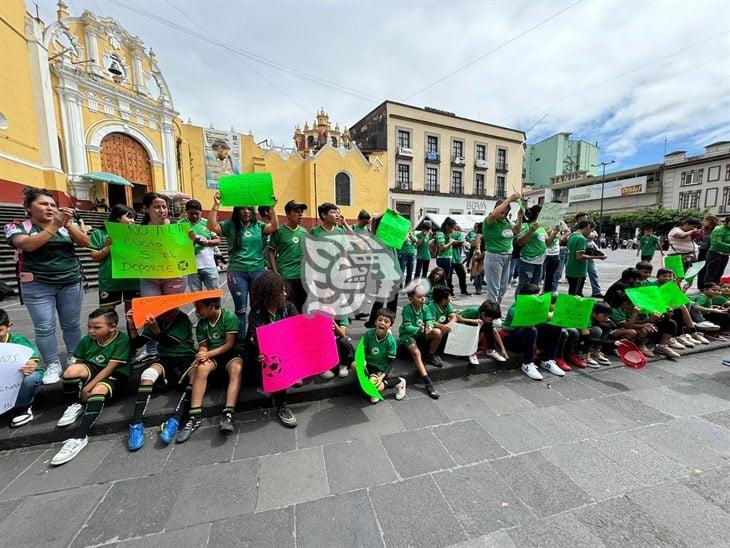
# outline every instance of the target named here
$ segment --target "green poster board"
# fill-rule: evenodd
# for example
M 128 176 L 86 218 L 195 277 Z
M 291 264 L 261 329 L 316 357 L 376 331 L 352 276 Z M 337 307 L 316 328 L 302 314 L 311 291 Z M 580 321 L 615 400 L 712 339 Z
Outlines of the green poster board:
M 272 175 L 266 171 L 261 173 L 249 173 L 225 176 L 219 178 L 218 182 L 222 206 L 270 206 L 274 205 L 273 195 L 274 195 Z
M 672 270 L 677 278 L 683 279 L 685 275 L 683 260 L 681 255 L 668 255 L 664 257 L 664 267 L 667 269 Z
M 385 245 L 399 250 L 403 245 L 410 229 L 411 225 L 410 221 L 393 211 L 388 209 L 381 219 L 375 236 Z
M 690 300 L 685 293 L 684 294 L 675 282 L 667 282 L 659 287 L 659 291 L 668 310 L 669 309 L 674 309 L 687 304 L 691 301 Z
M 666 310 L 666 304 L 663 297 L 660 292 L 658 286 L 644 286 L 640 287 L 627 289 L 626 293 L 634 305 L 643 312 L 648 314 L 655 313 L 663 314 Z
M 566 294 L 559 294 L 557 298 L 551 321 L 551 324 L 567 328 L 585 329 L 591 325 L 591 316 L 596 300 L 591 298 L 583 298 Z
M 541 296 L 535 295 L 517 295 L 515 312 L 513 320 L 511 324 L 514 327 L 530 327 L 547 322 L 551 299 L 551 294 L 548 293 Z

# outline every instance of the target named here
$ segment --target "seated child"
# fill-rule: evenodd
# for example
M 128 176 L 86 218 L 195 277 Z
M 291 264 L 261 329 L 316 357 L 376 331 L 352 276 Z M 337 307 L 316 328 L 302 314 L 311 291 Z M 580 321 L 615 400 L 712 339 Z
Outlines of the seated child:
M 612 309 L 610 318 L 616 328 L 609 333 L 609 337 L 613 340 L 627 339 L 635 342 L 642 353 L 649 357 L 657 353 L 672 357 L 679 357 L 680 355 L 667 345 L 676 332 L 677 328 L 676 322 L 665 315 L 652 314 L 648 316 L 640 315 L 630 298 L 624 293 L 618 293 L 614 301 L 615 305 Z M 657 343 L 653 352 L 646 346 L 649 338 L 655 339 Z
M 507 362 L 507 352 L 497 329 L 494 325 L 494 321 L 501 319 L 501 309 L 496 302 L 486 300 L 478 307 L 469 307 L 461 311 L 459 315 L 462 318 L 472 320 L 481 320 L 480 339 L 480 345 L 484 350 L 486 355 L 498 362 Z
M 700 312 L 702 320 L 707 320 L 715 324 L 720 326 L 721 331 L 727 331 L 730 327 L 730 311 L 722 306 L 714 303 L 721 302 L 717 299 L 721 289 L 720 285 L 713 282 L 705 282 L 704 286 L 701 293 L 693 298 L 693 302 L 692 311 Z
M 684 305 L 676 308 L 672 310 L 670 315 L 677 325 L 676 335 L 669 341 L 669 346 L 674 349 L 680 350 L 700 344 L 706 344 L 709 342 L 702 335 L 698 333 L 694 322 L 691 316 L 689 306 Z M 657 284 L 661 286 L 668 282 L 675 283 L 679 287 L 678 281 L 675 277 L 674 272 L 668 269 L 658 269 L 657 274 Z M 684 292 L 689 288 L 686 286 Z
M 422 378 L 428 395 L 435 400 L 441 396 L 435 389 L 432 381 L 426 370 L 422 356 L 422 349 L 427 353 L 426 358 L 431 365 L 442 367 L 443 363 L 436 352 L 440 344 L 442 335 L 440 330 L 434 328 L 433 320 L 429 311 L 425 306 L 425 292 L 423 286 L 419 284 L 411 287 L 407 295 L 410 302 L 402 308 L 402 322 L 399 328 L 399 344 L 408 351 L 418 372 Z
M 615 296 L 618 292 L 625 292 L 626 289 L 631 288 L 638 287 L 642 276 L 641 272 L 635 268 L 629 268 L 622 270 L 621 279 L 614 283 L 606 290 L 604 298 L 605 302 L 614 307 L 613 301 Z
M 555 363 L 561 331 L 560 327 L 545 323 L 530 327 L 512 327 L 512 323 L 516 309 L 516 303 L 509 308 L 506 318 L 503 322 L 501 335 L 503 339 L 505 347 L 509 350 L 522 352 L 522 364 L 521 369 L 525 375 L 534 380 L 544 380 L 534 361 L 539 346 L 541 353 L 540 367 L 559 377 L 563 377 L 566 373 Z M 537 295 L 541 292 L 539 286 L 529 283 L 521 288 L 520 295 Z
M 155 384 L 165 386 L 170 383 L 184 390 L 178 401 L 174 414 L 160 426 L 160 439 L 167 445 L 174 439 L 180 423 L 190 404 L 193 375 L 188 375 L 195 360 L 195 343 L 193 335 L 193 327 L 188 315 L 178 309 L 174 309 L 160 315 L 158 320 L 150 315 L 146 320 L 144 328 L 140 334 L 130 322 L 127 328 L 133 347 L 141 346 L 150 341 L 158 343 L 156 360 L 147 367 L 141 374 L 134 410 L 134 414 L 129 429 L 128 447 L 131 452 L 141 448 L 144 442 L 144 433 L 143 418 Z
M 401 377 L 389 377 L 396 356 L 397 346 L 396 341 L 390 330 L 395 320 L 395 313 L 387 309 L 380 309 L 377 314 L 375 322 L 375 328 L 368 329 L 363 336 L 366 363 L 364 372 L 379 391 L 394 388 L 396 389 L 395 399 L 399 401 L 405 397 L 406 391 L 406 381 Z M 380 400 L 373 397 L 370 402 L 376 405 Z
M 51 465 L 58 466 L 66 463 L 75 458 L 88 444 L 88 434 L 104 407 L 105 403 L 117 394 L 124 391 L 130 370 L 129 361 L 131 347 L 129 337 L 118 329 L 118 316 L 116 312 L 105 308 L 98 308 L 89 314 L 88 325 L 88 334 L 80 340 L 73 353 L 74 363 L 68 366 L 63 373 L 62 378 L 64 393 L 68 406 L 57 423 L 57 427 L 64 427 L 74 424 L 80 416 L 82 420 L 74 433 L 51 460 Z
M 581 337 L 586 352 L 584 360 L 588 365 L 592 361 L 599 365 L 610 365 L 611 362 L 602 351 L 611 330 L 610 319 L 612 309 L 606 302 L 600 301 L 594 305 L 591 317 L 591 327 L 581 331 Z
M 195 430 L 200 427 L 202 420 L 202 406 L 208 382 L 208 377 L 213 373 L 223 380 L 227 375 L 226 403 L 219 421 L 219 429 L 222 434 L 229 434 L 234 431 L 233 416 L 240 389 L 243 360 L 234 349 L 239 328 L 239 319 L 234 313 L 221 308 L 220 298 L 209 298 L 195 302 L 195 309 L 199 319 L 196 329 L 196 336 L 199 348 L 188 374 L 192 376 L 192 389 L 187 421 L 176 437 L 176 443 L 180 444 L 186 442 Z
M 349 317 L 345 315 L 334 319 L 333 326 L 333 330 L 338 351 L 339 360 L 338 375 L 341 379 L 347 377 L 349 373 L 349 369 L 354 363 L 354 350 L 348 332 L 350 324 Z M 327 380 L 333 379 L 335 375 L 333 370 L 327 370 L 319 376 Z
M 32 349 L 33 353 L 24 366 L 20 368 L 23 378 L 13 410 L 13 415 L 10 425 L 14 429 L 33 421 L 32 405 L 37 387 L 41 384 L 45 369 L 40 363 L 39 352 L 33 343 L 21 335 L 11 332 L 12 324 L 6 311 L 0 308 L 0 342 L 5 343 L 18 344 Z
M 636 270 L 638 270 L 640 274 L 639 285 L 643 286 L 650 285 L 657 285 L 656 279 L 651 279 L 653 268 L 652 263 L 645 261 L 639 261 L 635 266 Z
M 443 348 L 451 330 L 450 323 L 453 322 L 476 326 L 481 326 L 482 322 L 478 319 L 469 319 L 459 315 L 455 311 L 451 303 L 451 290 L 444 287 L 435 287 L 433 293 L 433 299 L 427 306 L 435 324 L 434 329 L 438 329 L 442 335 L 440 346 Z M 473 366 L 479 365 L 477 354 L 475 353 L 468 357 L 469 364 Z
M 426 296 L 426 302 L 430 302 L 432 298 L 432 294 L 435 287 L 448 287 L 445 278 L 445 270 L 440 267 L 436 267 L 432 269 L 427 278 L 429 283 L 427 284 L 428 290 Z

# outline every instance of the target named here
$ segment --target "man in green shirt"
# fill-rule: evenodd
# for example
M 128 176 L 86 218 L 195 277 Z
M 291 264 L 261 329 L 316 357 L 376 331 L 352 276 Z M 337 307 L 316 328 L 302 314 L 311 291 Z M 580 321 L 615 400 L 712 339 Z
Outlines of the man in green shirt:
M 282 276 L 288 283 L 291 289 L 290 299 L 301 314 L 307 297 L 301 278 L 301 265 L 303 257 L 304 236 L 309 232 L 302 226 L 303 214 L 307 209 L 307 205 L 291 199 L 285 206 L 286 222 L 280 226 L 279 230 L 271 236 L 269 243 L 269 258 L 272 270 Z
M 710 246 L 706 258 L 705 275 L 704 280 L 700 280 L 700 283 L 720 283 L 722 277 L 726 268 L 730 254 L 730 216 L 726 216 L 722 224 L 714 228 L 710 235 Z
M 637 251 L 637 256 L 640 256 L 641 261 L 651 262 L 656 251 L 658 250 L 663 257 L 663 251 L 662 251 L 659 238 L 653 234 L 653 228 L 649 227 L 645 227 L 642 236 L 639 240 L 639 248 Z
M 405 280 L 402 281 L 402 287 L 407 287 L 411 282 L 413 275 L 414 263 L 416 255 L 415 237 L 410 230 L 401 248 L 397 251 L 398 259 L 401 271 L 406 275 Z
M 452 235 L 454 242 L 452 246 L 453 255 L 452 262 L 452 273 L 456 273 L 459 284 L 461 295 L 470 295 L 467 289 L 466 280 L 466 272 L 463 264 L 464 260 L 463 255 L 463 248 L 465 240 L 465 236 L 458 225 L 457 225 Z M 447 279 L 449 287 L 453 293 L 453 285 L 452 278 L 450 275 Z
M 417 249 L 415 275 L 414 273 L 415 278 L 425 278 L 429 275 L 431 256 L 429 247 L 429 243 L 432 237 L 431 224 L 429 221 L 423 221 L 418 227 L 417 231 L 414 234 L 416 240 L 415 244 Z
M 371 220 L 371 214 L 364 209 L 359 212 L 356 224 L 352 226 L 353 232 L 371 232 L 370 224 Z
M 586 276 L 588 272 L 588 261 L 592 259 L 604 260 L 607 257 L 586 254 L 587 236 L 594 227 L 593 222 L 586 220 L 582 220 L 575 225 L 575 231 L 569 236 L 567 244 L 566 276 L 569 286 L 569 295 L 575 295 L 582 296 Z
M 485 219 L 482 227 L 485 249 L 484 277 L 487 282 L 487 290 L 486 299 L 500 304 L 509 285 L 509 268 L 512 255 L 513 239 L 521 230 L 522 216 L 522 209 L 518 210 L 517 221 L 514 226 L 508 218 L 511 204 L 522 200 L 519 194 L 515 193 L 508 198 L 498 201 L 495 207 Z

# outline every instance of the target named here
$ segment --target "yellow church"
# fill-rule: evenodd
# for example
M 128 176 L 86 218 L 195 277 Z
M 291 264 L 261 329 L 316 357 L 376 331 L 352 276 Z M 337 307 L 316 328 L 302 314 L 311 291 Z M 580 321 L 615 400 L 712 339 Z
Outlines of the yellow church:
M 78 16 L 71 15 L 65 1 L 58 1 L 57 19 L 48 25 L 27 12 L 24 0 L 3 0 L 0 17 L 0 203 L 20 204 L 23 185 L 48 188 L 61 204 L 87 210 L 120 202 L 138 208 L 146 191 L 162 192 L 178 202 L 195 197 L 209 210 L 220 175 L 251 172 L 272 172 L 277 196 L 281 201 L 293 199 L 310 204 L 308 224 L 316 217 L 316 203 L 335 202 L 349 220 L 355 218 L 362 206 L 379 213 L 388 208 L 387 154 L 375 152 L 366 157 L 350 139 L 346 128 L 333 127 L 325 110 L 318 111 L 312 125 L 296 126 L 291 150 L 258 147 L 254 136 L 183 123 L 154 52 L 113 20 L 85 11 Z

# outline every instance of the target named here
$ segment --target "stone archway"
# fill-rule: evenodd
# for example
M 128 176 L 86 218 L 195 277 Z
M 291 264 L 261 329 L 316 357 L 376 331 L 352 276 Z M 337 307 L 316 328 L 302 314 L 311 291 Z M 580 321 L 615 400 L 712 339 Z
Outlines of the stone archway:
M 120 202 L 129 205 L 140 202 L 142 197 L 152 185 L 152 163 L 146 148 L 134 138 L 124 133 L 118 132 L 112 132 L 103 137 L 100 144 L 100 150 L 102 171 L 113 173 L 122 177 L 134 184 L 133 190 L 128 187 L 122 187 L 108 184 L 108 202 L 110 206 Z

